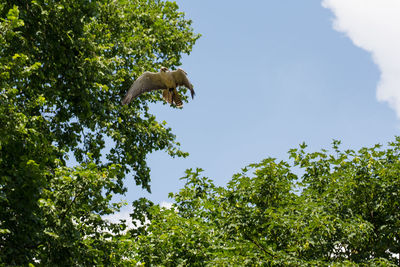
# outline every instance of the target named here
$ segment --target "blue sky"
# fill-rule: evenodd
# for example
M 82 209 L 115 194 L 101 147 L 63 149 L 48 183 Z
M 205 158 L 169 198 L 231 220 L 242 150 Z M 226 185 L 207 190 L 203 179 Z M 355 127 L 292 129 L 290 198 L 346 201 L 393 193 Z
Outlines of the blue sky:
M 374 31 L 374 11 L 373 0 L 326 0 L 323 7 L 320 0 L 298 1 L 279 0 L 227 1 L 190 1 L 178 0 L 177 3 L 188 19 L 192 19 L 194 31 L 202 34 L 190 55 L 184 57 L 181 66 L 188 74 L 196 89 L 196 97 L 184 106 L 182 110 L 173 109 L 161 103 L 152 104 L 150 108 L 160 122 L 164 119 L 176 135 L 182 149 L 190 153 L 187 159 L 171 158 L 164 152 L 156 152 L 149 156 L 152 194 L 148 194 L 127 177 L 128 193 L 124 197 L 129 203 L 141 196 L 145 196 L 157 203 L 169 202 L 168 193 L 178 191 L 185 183 L 179 179 L 187 168 L 203 167 L 206 176 L 214 180 L 217 185 L 225 185 L 236 172 L 246 165 L 270 157 L 288 160 L 287 151 L 305 141 L 312 151 L 330 147 L 332 139 L 342 140 L 344 148 L 356 149 L 378 143 L 385 144 L 399 134 L 399 123 L 396 112 L 396 88 L 389 79 L 382 82 L 382 77 L 398 77 L 391 71 L 382 74 L 382 70 L 390 70 L 391 51 L 384 46 L 390 42 L 390 32 L 384 37 L 377 36 L 386 30 L 385 24 Z M 382 89 L 395 90 L 390 94 L 382 93 L 377 96 L 377 88 L 383 84 Z M 385 0 L 377 3 L 398 6 L 395 0 Z M 367 10 L 360 8 L 365 3 Z

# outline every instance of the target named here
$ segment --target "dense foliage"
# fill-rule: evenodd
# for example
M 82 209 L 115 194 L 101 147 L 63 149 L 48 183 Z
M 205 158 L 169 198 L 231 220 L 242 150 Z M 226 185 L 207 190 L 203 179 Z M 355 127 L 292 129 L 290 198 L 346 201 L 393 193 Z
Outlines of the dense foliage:
M 197 37 L 175 3 L 157 0 L 7 0 L 0 1 L 0 265 L 81 266 L 118 266 L 138 264 L 168 266 L 263 265 L 270 266 L 380 266 L 399 265 L 400 241 L 400 137 L 385 148 L 377 146 L 356 151 L 339 149 L 339 142 L 334 141 L 332 150 L 308 153 L 305 144 L 289 152 L 294 164 L 268 158 L 257 164 L 251 164 L 233 177 L 226 187 L 215 186 L 211 179 L 201 176 L 201 169 L 186 171 L 186 187 L 172 195 L 174 203 L 171 209 L 162 208 L 143 198 L 135 202 L 132 218 L 136 227 L 126 232 L 126 224 L 106 221 L 102 216 L 118 211 L 122 203 L 112 203 L 112 195 L 125 193 L 124 181 L 125 175 L 150 192 L 150 180 L 146 157 L 152 151 L 163 150 L 174 156 L 185 156 L 170 129 L 150 114 L 147 103 L 162 100 L 159 93 L 145 94 L 128 106 L 121 106 L 119 101 L 134 78 L 146 70 L 156 70 L 162 65 L 168 67 L 179 66 L 182 53 L 189 53 Z M 69 157 L 77 167 L 68 167 Z
M 24 265 L 28 263 L 57 266 L 111 264 L 130 259 L 124 254 L 132 252 L 122 248 L 131 244 L 118 235 L 124 224 L 115 225 L 103 220 L 102 215 L 113 213 L 121 204 L 111 202 L 112 195 L 125 193 L 123 180 L 125 176 L 150 191 L 149 169 L 146 163 L 146 154 L 156 150 L 164 150 L 172 156 L 185 156 L 171 131 L 164 122 L 160 123 L 149 111 L 147 103 L 162 100 L 158 93 L 143 95 L 128 106 L 120 106 L 120 100 L 133 80 L 145 70 L 157 70 L 160 66 L 173 67 L 179 65 L 182 53 L 189 53 L 198 36 L 193 33 L 190 20 L 186 20 L 175 3 L 156 0 L 56 0 L 2 0 L 0 4 L 0 265 Z M 75 168 L 67 167 L 68 158 L 77 164 Z M 106 140 L 112 149 L 105 150 Z
M 331 153 L 325 150 L 320 152 L 308 153 L 304 144 L 290 152 L 294 165 L 268 158 L 257 164 L 250 165 L 234 176 L 225 188 L 215 186 L 211 180 L 201 176 L 201 170 L 187 170 L 186 185 L 180 192 L 171 195 L 175 202 L 170 210 L 143 201 L 137 202 L 136 206 L 147 211 L 141 219 L 137 212 L 131 215 L 136 220 L 149 220 L 147 226 L 131 230 L 130 235 L 137 243 L 137 259 L 149 265 L 174 266 L 184 265 L 193 266 L 257 265 L 274 266 L 381 266 L 400 265 L 398 257 L 400 250 L 400 137 L 383 150 L 379 145 L 371 148 L 363 148 L 357 152 L 351 150 L 341 151 L 338 141 L 334 141 Z

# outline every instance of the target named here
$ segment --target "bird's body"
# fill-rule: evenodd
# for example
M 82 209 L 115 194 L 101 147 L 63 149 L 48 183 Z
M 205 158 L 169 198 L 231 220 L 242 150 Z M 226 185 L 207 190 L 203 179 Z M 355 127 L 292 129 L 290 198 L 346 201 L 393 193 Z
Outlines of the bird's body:
M 144 72 L 131 86 L 122 101 L 123 105 L 129 104 L 133 99 L 137 97 L 141 94 L 147 92 L 155 90 L 163 90 L 163 97 L 169 104 L 174 104 L 178 107 L 182 107 L 182 102 L 180 97 L 175 87 L 184 86 L 188 88 L 191 92 L 192 99 L 194 97 L 195 93 L 193 89 L 193 85 L 188 80 L 185 72 L 181 69 L 170 71 L 166 68 L 162 67 L 159 72 Z

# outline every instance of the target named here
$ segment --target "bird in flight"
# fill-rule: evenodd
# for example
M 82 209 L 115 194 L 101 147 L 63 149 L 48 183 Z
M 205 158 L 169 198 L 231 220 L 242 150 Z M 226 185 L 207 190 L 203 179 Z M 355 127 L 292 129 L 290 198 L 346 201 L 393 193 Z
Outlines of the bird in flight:
M 148 92 L 155 90 L 163 90 L 163 97 L 168 103 L 176 105 L 178 107 L 182 107 L 183 105 L 181 98 L 176 88 L 179 86 L 184 86 L 190 90 L 192 98 L 194 97 L 195 93 L 193 89 L 193 86 L 190 82 L 187 77 L 187 73 L 180 68 L 174 71 L 170 71 L 165 67 L 161 67 L 160 72 L 144 72 L 131 86 L 122 101 L 123 105 L 129 104 L 132 100 L 138 96 L 143 93 Z

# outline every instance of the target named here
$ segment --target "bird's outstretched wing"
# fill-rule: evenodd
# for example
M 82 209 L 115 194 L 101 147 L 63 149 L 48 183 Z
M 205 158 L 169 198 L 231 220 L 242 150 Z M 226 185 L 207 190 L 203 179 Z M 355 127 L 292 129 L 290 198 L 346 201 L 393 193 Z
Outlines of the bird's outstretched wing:
M 172 75 L 173 78 L 177 86 L 184 86 L 190 90 L 191 92 L 191 97 L 193 98 L 195 94 L 195 92 L 193 88 L 193 86 L 188 79 L 187 76 L 186 72 L 181 69 L 178 69 L 174 71 L 170 71 L 169 74 Z
M 135 81 L 133 83 L 129 89 L 127 93 L 123 99 L 122 102 L 123 105 L 129 104 L 132 100 L 141 94 L 145 92 L 148 92 L 154 90 L 162 89 L 166 89 L 167 87 L 164 83 L 160 75 L 160 73 L 146 72 L 145 72 Z

